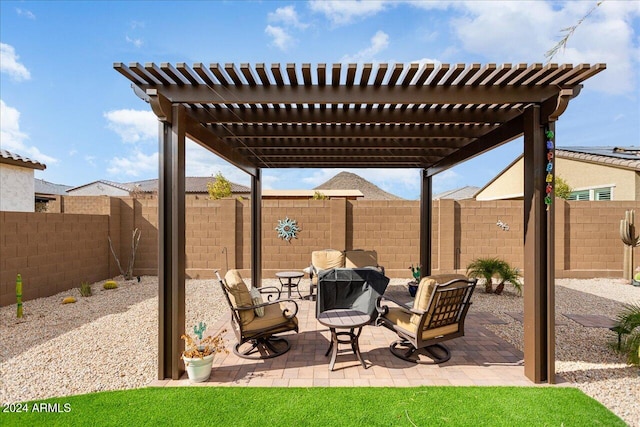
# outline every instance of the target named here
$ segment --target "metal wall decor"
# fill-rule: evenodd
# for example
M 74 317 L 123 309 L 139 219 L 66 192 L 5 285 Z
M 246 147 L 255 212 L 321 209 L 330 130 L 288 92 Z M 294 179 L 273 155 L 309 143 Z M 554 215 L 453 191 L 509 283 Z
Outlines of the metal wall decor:
M 296 220 L 289 219 L 287 216 L 284 220 L 278 220 L 278 225 L 274 228 L 278 233 L 278 237 L 285 240 L 289 242 L 293 238 L 297 238 L 297 234 L 300 230 Z

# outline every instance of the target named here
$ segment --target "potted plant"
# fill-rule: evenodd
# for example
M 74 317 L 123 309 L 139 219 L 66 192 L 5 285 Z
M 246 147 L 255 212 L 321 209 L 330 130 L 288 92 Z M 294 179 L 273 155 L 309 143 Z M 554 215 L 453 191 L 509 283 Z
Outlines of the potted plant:
M 190 382 L 202 382 L 207 380 L 210 375 L 215 354 L 223 352 L 228 353 L 222 335 L 226 333 L 226 329 L 222 330 L 219 334 L 214 337 L 210 336 L 203 338 L 203 334 L 206 329 L 206 324 L 200 321 L 198 326 L 194 326 L 194 335 L 198 338 L 194 338 L 187 334 L 182 334 L 181 339 L 185 340 L 185 349 L 182 353 L 181 358 L 183 359 Z
M 408 268 L 411 270 L 413 278 L 415 279 L 409 282 L 408 281 L 408 286 L 409 292 L 411 297 L 415 297 L 418 288 L 419 282 L 421 275 L 421 267 L 422 266 L 418 265 L 414 268 L 413 264 Z

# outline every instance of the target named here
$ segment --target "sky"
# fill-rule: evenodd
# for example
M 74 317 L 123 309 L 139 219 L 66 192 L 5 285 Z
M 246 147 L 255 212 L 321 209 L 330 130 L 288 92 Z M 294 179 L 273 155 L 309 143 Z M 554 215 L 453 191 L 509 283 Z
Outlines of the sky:
M 594 6 L 595 10 L 578 25 L 552 63 L 607 63 L 607 69 L 584 82 L 584 87 L 556 124 L 556 146 L 640 146 L 640 1 L 595 1 L 288 1 L 153 2 L 149 1 L 0 1 L 0 148 L 47 164 L 46 171 L 36 171 L 35 177 L 58 184 L 77 186 L 100 180 L 128 182 L 158 177 L 158 123 L 149 106 L 133 93 L 129 81 L 113 69 L 113 63 L 246 63 L 315 64 L 352 63 L 511 63 L 547 63 L 545 55 L 564 35 L 563 29 L 576 25 Z M 433 194 L 467 185 L 483 186 L 524 151 L 521 138 L 434 176 Z M 249 186 L 251 177 L 191 141 L 187 143 L 186 176 L 212 176 L 219 172 L 232 181 Z M 360 169 L 352 171 L 388 191 L 410 200 L 419 198 L 421 176 L 418 169 Z M 312 189 L 343 169 L 264 169 L 263 189 Z

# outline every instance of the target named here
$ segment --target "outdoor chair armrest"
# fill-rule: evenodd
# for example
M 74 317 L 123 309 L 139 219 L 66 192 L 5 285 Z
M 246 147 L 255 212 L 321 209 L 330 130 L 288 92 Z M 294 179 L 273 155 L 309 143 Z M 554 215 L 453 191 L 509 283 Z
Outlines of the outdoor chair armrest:
M 382 295 L 377 299 L 376 304 L 376 309 L 380 316 L 386 315 L 388 312 L 388 305 L 381 305 L 382 300 L 390 301 L 397 305 L 400 310 L 408 314 L 415 314 L 420 316 L 425 313 L 425 311 L 412 308 L 408 307 L 404 304 L 388 296 Z
M 281 290 L 274 286 L 265 286 L 267 287 L 263 287 L 257 288 L 260 293 L 263 294 L 268 294 L 267 299 L 267 301 L 272 301 L 273 297 L 274 297 L 273 293 L 277 293 L 276 300 L 279 300 L 281 296 Z

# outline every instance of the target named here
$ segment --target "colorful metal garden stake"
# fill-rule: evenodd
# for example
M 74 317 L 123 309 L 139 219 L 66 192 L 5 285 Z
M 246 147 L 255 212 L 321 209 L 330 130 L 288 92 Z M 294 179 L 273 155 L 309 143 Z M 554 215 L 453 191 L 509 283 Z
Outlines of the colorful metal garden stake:
M 16 280 L 16 288 L 17 310 L 17 318 L 22 318 L 23 316 L 22 292 L 22 281 L 21 276 L 22 275 L 18 274 Z
M 554 132 L 550 130 L 546 130 L 545 135 L 547 139 L 546 146 L 547 150 L 547 158 L 548 162 L 546 166 L 546 175 L 545 180 L 547 184 L 546 189 L 546 196 L 544 200 L 546 206 L 546 210 L 549 211 L 550 210 L 550 206 L 553 201 L 553 196 L 552 198 L 554 176 L 553 175 L 553 164 L 552 160 L 554 157 L 553 148 L 554 150 L 554 144 L 553 140 L 554 136 Z

